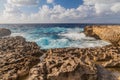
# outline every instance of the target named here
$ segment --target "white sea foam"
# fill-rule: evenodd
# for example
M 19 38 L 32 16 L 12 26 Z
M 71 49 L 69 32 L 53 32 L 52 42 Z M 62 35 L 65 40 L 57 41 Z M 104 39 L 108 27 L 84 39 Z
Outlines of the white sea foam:
M 83 33 L 81 33 L 71 32 L 73 33 L 69 33 L 59 34 L 60 36 L 65 37 L 69 39 L 75 40 L 79 40 L 86 37 L 85 36 Z
M 60 36 L 65 37 L 72 40 L 79 40 L 83 39 L 96 40 L 94 38 L 90 37 L 85 37 L 87 36 L 83 33 L 77 32 L 69 32 L 67 33 L 63 33 L 59 34 Z
M 26 33 L 13 33 L 9 36 L 14 36 L 12 37 L 16 36 L 19 36 L 26 37 L 25 34 Z
M 76 32 L 67 32 L 69 33 L 64 33 L 58 34 L 61 36 L 68 39 L 72 40 L 74 40 L 70 42 L 69 47 L 77 47 L 81 48 L 94 47 L 100 47 L 111 44 L 107 42 L 102 40 L 96 40 L 95 38 L 91 37 L 87 37 L 84 33 Z
M 107 42 L 102 40 L 96 40 L 94 41 L 82 41 L 79 43 L 75 42 L 77 43 L 73 43 L 69 46 L 74 47 L 82 48 L 95 47 L 100 47 L 111 44 Z
M 25 29 L 18 30 L 20 29 L 15 29 L 14 33 L 11 34 L 11 36 L 21 36 L 25 37 L 27 41 L 33 41 L 37 43 L 42 49 L 58 48 L 72 47 L 81 48 L 93 47 L 100 46 L 100 47 L 103 46 L 111 44 L 102 40 L 96 40 L 96 39 L 92 37 L 88 37 L 81 31 L 83 31 L 82 28 L 62 28 L 58 27 L 54 28 L 54 27 L 52 28 L 30 28 L 26 29 L 25 33 L 23 30 Z

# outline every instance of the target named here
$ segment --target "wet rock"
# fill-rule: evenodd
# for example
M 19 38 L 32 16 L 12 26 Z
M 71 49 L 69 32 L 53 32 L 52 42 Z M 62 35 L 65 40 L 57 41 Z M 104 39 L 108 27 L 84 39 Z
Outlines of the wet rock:
M 12 32 L 8 29 L 2 28 L 0 28 L 0 37 L 9 36 L 11 33 Z
M 39 47 L 38 47 L 36 43 L 32 42 L 26 42 L 26 40 L 22 37 L 18 36 L 16 37 L 11 37 L 1 38 L 0 41 L 0 80 L 18 80 L 19 78 L 24 76 L 28 74 L 30 69 L 31 67 L 32 69 L 32 66 L 36 65 L 40 60 L 39 61 L 39 57 L 43 54 Z

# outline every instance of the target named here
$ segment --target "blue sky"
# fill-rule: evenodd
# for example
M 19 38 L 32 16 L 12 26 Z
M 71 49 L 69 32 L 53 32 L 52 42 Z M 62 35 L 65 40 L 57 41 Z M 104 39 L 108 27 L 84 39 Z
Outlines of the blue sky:
M 68 0 L 55 0 L 54 3 L 57 4 L 58 4 L 66 8 L 76 8 L 81 4 L 84 2 L 81 0 L 70 0 L 72 1 Z M 35 13 L 36 12 L 40 9 L 38 8 L 42 6 L 42 5 L 46 5 L 44 4 L 51 6 L 49 7 L 53 7 L 53 4 L 48 4 L 46 0 L 40 0 L 37 6 L 35 6 L 29 7 L 31 6 L 27 7 L 25 6 L 21 7 L 21 10 L 28 13 L 31 12 Z M 0 0 L 0 11 L 4 10 L 4 4 L 8 1 L 4 0 Z
M 4 0 L 0 0 L 0 10 L 1 12 L 4 8 L 4 5 L 6 1 Z
M 118 0 L 0 0 L 0 23 L 120 23 L 120 1 Z
M 66 8 L 76 8 L 84 2 L 81 0 L 55 0 L 56 5 L 57 4 L 61 4 L 60 5 Z

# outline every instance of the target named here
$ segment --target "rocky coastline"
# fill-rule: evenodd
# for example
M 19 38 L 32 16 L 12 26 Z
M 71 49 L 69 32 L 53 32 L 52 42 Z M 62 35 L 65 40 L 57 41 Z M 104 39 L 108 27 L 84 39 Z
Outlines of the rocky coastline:
M 101 39 L 109 42 L 113 44 L 114 45 L 120 45 L 120 25 L 101 25 L 103 26 L 99 25 L 93 25 L 91 26 L 86 26 L 84 30 L 84 33 L 88 36 L 89 36 L 93 37 L 97 39 Z
M 84 32 L 87 36 L 91 36 L 96 38 L 97 39 L 101 39 L 112 43 L 111 45 L 103 46 L 105 47 L 85 48 L 65 48 L 57 49 L 43 50 L 34 42 L 27 42 L 24 38 L 19 36 L 13 37 L 9 37 L 10 34 L 2 35 L 0 39 L 0 80 L 120 80 L 120 26 L 110 25 L 93 25 L 91 26 L 86 26 Z M 3 34 L 2 30 L 1 32 L 0 30 L 0 35 Z M 4 36 L 8 36 L 8 37 L 4 37 Z

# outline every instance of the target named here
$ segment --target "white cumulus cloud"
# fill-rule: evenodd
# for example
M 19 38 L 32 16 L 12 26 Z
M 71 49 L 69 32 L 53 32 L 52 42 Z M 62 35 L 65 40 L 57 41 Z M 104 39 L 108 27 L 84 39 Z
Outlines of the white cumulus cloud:
M 116 13 L 119 12 L 120 12 L 120 1 L 119 3 L 115 3 L 111 8 L 112 11 Z
M 55 1 L 53 0 L 47 0 L 47 3 L 53 3 Z
M 66 8 L 58 4 L 56 4 L 51 7 L 48 5 L 42 5 L 36 13 L 26 14 L 23 12 L 22 12 L 20 8 L 23 6 L 26 7 L 29 5 L 37 5 L 37 4 L 39 0 L 8 0 L 8 1 L 5 6 L 5 10 L 4 10 L 2 15 L 0 19 L 0 21 L 6 20 L 5 21 L 10 23 L 14 22 L 18 22 L 25 23 L 23 22 L 30 23 L 28 22 L 37 23 L 75 23 L 73 22 L 78 23 L 120 23 L 120 1 L 118 0 L 83 0 L 83 4 L 78 6 L 77 8 Z M 54 0 L 47 0 L 47 3 L 51 4 L 54 3 Z
M 8 3 L 13 4 L 17 6 L 22 6 L 33 5 L 37 5 L 39 1 L 40 0 L 8 0 Z
M 120 0 L 84 0 L 84 4 L 87 5 L 94 7 L 97 14 L 106 14 L 114 12 L 119 12 L 120 10 Z

